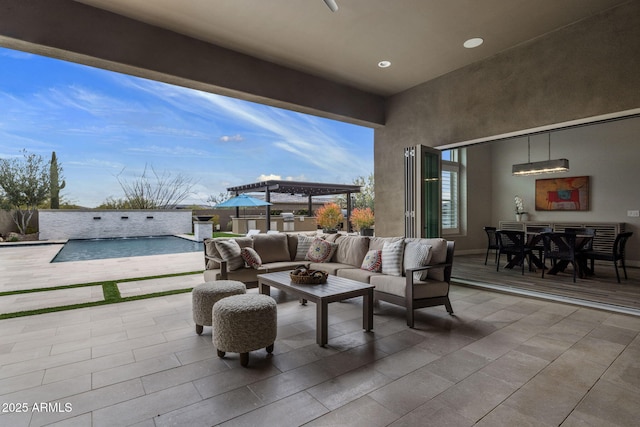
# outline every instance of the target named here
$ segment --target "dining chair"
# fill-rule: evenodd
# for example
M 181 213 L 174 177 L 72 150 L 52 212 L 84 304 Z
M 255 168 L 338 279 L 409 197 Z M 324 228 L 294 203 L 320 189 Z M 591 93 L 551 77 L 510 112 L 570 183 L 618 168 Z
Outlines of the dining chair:
M 524 266 L 526 258 L 531 252 L 531 248 L 526 245 L 526 241 L 525 232 L 521 231 L 505 230 L 497 230 L 496 234 L 498 245 L 498 259 L 496 271 L 499 271 L 499 261 L 502 254 L 507 254 L 509 261 L 505 268 L 511 268 L 516 265 L 521 265 L 522 269 L 522 275 L 524 275 Z
M 538 254 L 538 259 L 542 260 L 543 256 L 542 255 L 544 248 L 542 236 L 543 233 L 552 232 L 552 228 L 548 226 L 526 226 L 527 239 L 527 243 L 530 248 L 531 246 L 532 252 L 537 250 Z
M 487 226 L 483 228 L 487 235 L 488 241 L 487 249 L 486 254 L 485 261 L 485 265 L 487 264 L 488 256 L 490 251 L 494 249 L 495 255 L 495 259 L 494 263 L 497 263 L 498 259 L 498 250 L 499 250 L 496 233 L 496 227 L 491 227 Z
M 594 260 L 612 261 L 614 264 L 618 283 L 621 283 L 618 267 L 618 263 L 619 261 L 624 273 L 625 279 L 628 279 L 625 262 L 625 249 L 627 241 L 633 234 L 632 232 L 626 232 L 617 234 L 611 252 L 602 252 L 590 251 L 586 256 L 591 260 L 591 270 L 594 271 Z
M 547 259 L 551 260 L 554 266 L 548 273 L 553 274 L 563 270 L 570 263 L 573 268 L 573 282 L 575 283 L 578 270 L 578 264 L 576 258 L 576 233 L 565 233 L 550 232 L 542 234 L 544 248 L 543 255 L 543 264 L 546 264 Z M 545 269 L 542 269 L 542 279 L 545 275 Z
M 572 233 L 578 235 L 585 235 L 590 236 L 593 238 L 589 240 L 587 246 L 581 247 L 582 251 L 589 251 L 593 249 L 593 240 L 596 234 L 596 230 L 597 229 L 593 228 L 566 227 L 564 230 L 565 233 Z

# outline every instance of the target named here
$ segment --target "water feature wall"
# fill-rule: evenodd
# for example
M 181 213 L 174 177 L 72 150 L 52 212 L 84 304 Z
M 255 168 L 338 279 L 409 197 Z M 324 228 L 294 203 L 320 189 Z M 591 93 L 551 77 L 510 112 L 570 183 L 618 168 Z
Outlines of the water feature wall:
M 171 235 L 192 233 L 192 210 L 39 210 L 39 240 L 83 239 L 129 237 Z

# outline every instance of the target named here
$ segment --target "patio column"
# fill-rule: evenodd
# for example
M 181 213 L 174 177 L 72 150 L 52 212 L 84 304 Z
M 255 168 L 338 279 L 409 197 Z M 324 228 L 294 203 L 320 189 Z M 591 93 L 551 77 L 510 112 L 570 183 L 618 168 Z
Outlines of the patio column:
M 313 206 L 312 199 L 312 195 L 309 195 L 308 198 L 308 215 L 306 215 L 310 217 L 313 216 L 312 208 Z
M 351 232 L 352 227 L 350 222 L 351 208 L 351 193 L 347 192 L 346 196 L 346 200 L 347 206 L 346 205 L 347 212 L 347 216 L 346 220 L 347 224 L 347 232 Z
M 269 231 L 270 229 L 270 205 L 266 205 L 266 230 Z M 270 193 L 269 186 L 266 186 L 265 195 L 265 201 L 269 203 L 270 201 Z

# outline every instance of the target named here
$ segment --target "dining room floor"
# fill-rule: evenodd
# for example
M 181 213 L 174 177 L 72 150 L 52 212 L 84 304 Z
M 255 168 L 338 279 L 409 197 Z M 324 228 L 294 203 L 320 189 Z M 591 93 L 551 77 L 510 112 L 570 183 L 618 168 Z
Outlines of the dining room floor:
M 620 267 L 621 283 L 617 282 L 614 266 L 612 262 L 596 262 L 595 267 L 595 275 L 589 276 L 583 278 L 577 277 L 574 284 L 571 267 L 564 272 L 553 275 L 546 274 L 542 279 L 541 270 L 529 271 L 527 264 L 523 276 L 521 268 L 505 269 L 506 262 L 506 255 L 502 257 L 499 271 L 496 271 L 495 257 L 491 252 L 486 266 L 484 263 L 486 254 L 456 255 L 454 268 L 452 273 L 454 280 L 459 283 L 512 292 L 521 292 L 526 295 L 551 298 L 557 300 L 573 301 L 580 304 L 587 305 L 636 314 L 640 314 L 640 268 L 627 267 L 628 280 L 624 278 L 624 273 Z

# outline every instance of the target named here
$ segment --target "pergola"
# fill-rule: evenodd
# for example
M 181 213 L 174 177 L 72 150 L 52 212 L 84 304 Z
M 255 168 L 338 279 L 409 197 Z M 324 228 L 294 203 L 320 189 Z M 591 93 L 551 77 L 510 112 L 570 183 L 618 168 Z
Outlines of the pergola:
M 237 196 L 242 193 L 248 193 L 265 192 L 265 201 L 270 202 L 270 193 L 286 193 L 294 195 L 304 195 L 308 196 L 308 211 L 310 215 L 312 211 L 312 198 L 315 196 L 321 196 L 346 194 L 347 206 L 347 229 L 350 230 L 351 197 L 351 193 L 357 193 L 361 192 L 361 187 L 357 185 L 340 184 L 320 183 L 280 180 L 271 180 L 227 188 L 227 191 L 232 192 Z M 266 214 L 266 219 L 267 231 L 270 227 L 270 209 L 267 205 Z M 239 215 L 238 210 L 235 215 Z

